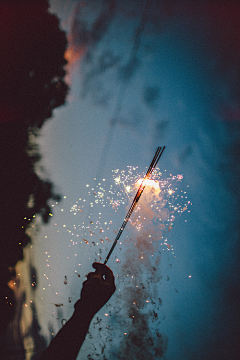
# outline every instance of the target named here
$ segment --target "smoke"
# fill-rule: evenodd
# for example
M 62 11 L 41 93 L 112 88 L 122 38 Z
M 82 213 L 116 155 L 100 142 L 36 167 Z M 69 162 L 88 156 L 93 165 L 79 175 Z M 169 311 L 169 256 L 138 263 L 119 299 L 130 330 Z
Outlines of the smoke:
M 161 332 L 161 323 L 164 319 L 164 315 L 162 309 L 161 288 L 158 286 L 162 283 L 161 266 L 162 251 L 160 249 L 166 226 L 163 222 L 168 220 L 170 215 L 169 211 L 166 207 L 167 201 L 161 191 L 157 182 L 152 181 L 153 185 L 147 185 L 138 203 L 138 207 L 133 214 L 130 233 L 127 236 L 127 240 L 124 244 L 125 248 L 124 254 L 121 254 L 121 267 L 119 279 L 117 279 L 119 290 L 116 296 L 116 301 L 120 309 L 119 313 L 112 317 L 110 324 L 117 323 L 123 333 L 122 338 L 118 344 L 112 347 L 111 354 L 120 359 L 161 359 L 166 353 L 168 345 L 168 339 L 166 335 Z
M 124 359 L 128 358 L 135 359 L 162 359 L 166 354 L 168 347 L 168 338 L 163 330 L 162 325 L 165 319 L 163 295 L 165 291 L 166 283 L 170 277 L 165 275 L 171 266 L 173 245 L 170 245 L 169 237 L 175 219 L 176 213 L 181 215 L 186 209 L 188 205 L 182 203 L 187 199 L 181 199 L 181 190 L 178 186 L 182 179 L 182 175 L 166 177 L 156 168 L 151 181 L 147 180 L 144 190 L 141 196 L 115 251 L 111 257 L 111 267 L 115 275 L 116 291 L 114 295 L 94 320 L 87 340 L 81 354 L 86 354 L 89 359 Z M 114 186 L 103 183 L 96 184 L 92 189 L 95 199 L 94 213 L 98 214 L 98 220 L 92 214 L 87 223 L 86 230 L 90 230 L 84 236 L 89 239 L 93 236 L 98 239 L 98 244 L 89 240 L 89 244 L 83 243 L 84 247 L 89 246 L 89 254 L 103 257 L 109 247 L 108 240 L 112 238 L 113 226 L 117 224 L 115 215 L 119 217 L 119 211 L 122 210 L 125 215 L 139 186 L 142 181 L 137 173 L 137 168 L 128 167 L 127 171 L 113 170 Z M 75 216 L 84 214 L 84 207 L 79 202 L 71 208 Z M 107 225 L 101 224 L 101 218 L 109 218 L 103 214 L 104 209 L 111 209 L 111 219 Z M 79 215 L 77 209 L 83 209 Z

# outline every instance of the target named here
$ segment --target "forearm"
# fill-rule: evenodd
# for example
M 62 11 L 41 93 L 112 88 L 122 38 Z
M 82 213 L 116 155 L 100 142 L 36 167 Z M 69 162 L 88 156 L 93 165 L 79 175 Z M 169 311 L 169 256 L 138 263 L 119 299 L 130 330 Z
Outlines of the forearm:
M 62 360 L 76 360 L 79 351 L 81 347 L 87 333 L 93 314 L 89 314 L 86 310 L 86 307 L 82 307 L 81 299 L 75 304 L 75 311 L 73 315 L 62 328 L 57 334 L 48 347 L 41 356 L 38 360 L 51 360 L 55 359 Z
M 87 279 L 83 284 L 83 287 L 81 291 L 81 298 L 75 305 L 75 311 L 73 315 L 70 319 L 58 333 L 38 360 L 52 360 L 56 359 L 61 360 L 76 360 L 79 351 L 87 333 L 91 321 L 93 317 L 104 305 L 110 298 L 116 289 L 114 282 L 114 277 L 112 271 L 104 264 L 98 263 L 94 263 L 93 268 L 97 270 L 88 274 Z

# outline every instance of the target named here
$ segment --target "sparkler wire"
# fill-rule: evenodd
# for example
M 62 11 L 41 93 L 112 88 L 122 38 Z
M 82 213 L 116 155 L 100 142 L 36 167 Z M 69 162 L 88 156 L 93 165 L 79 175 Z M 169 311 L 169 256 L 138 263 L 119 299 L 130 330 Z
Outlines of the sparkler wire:
M 140 185 L 132 203 L 128 212 L 119 231 L 111 248 L 104 262 L 104 264 L 106 264 L 114 249 L 129 219 L 136 205 L 139 200 L 142 193 L 145 187 L 144 182 L 145 180 L 150 178 L 152 173 L 156 166 L 165 148 L 165 145 L 162 149 L 162 147 L 158 147 L 158 148 L 149 167 L 147 172 Z

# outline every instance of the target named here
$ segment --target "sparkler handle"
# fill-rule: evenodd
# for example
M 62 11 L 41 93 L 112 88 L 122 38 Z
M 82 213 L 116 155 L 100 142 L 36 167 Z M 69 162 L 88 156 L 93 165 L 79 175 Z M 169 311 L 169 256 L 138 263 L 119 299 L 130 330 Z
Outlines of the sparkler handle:
M 165 145 L 162 149 L 162 147 L 158 147 L 153 159 L 145 176 L 136 194 L 128 212 L 122 225 L 109 252 L 104 262 L 104 264 L 106 264 L 110 257 L 123 231 L 126 226 L 129 219 L 136 205 L 139 200 L 142 193 L 145 187 L 144 182 L 144 180 L 150 177 L 158 162 L 165 148 Z

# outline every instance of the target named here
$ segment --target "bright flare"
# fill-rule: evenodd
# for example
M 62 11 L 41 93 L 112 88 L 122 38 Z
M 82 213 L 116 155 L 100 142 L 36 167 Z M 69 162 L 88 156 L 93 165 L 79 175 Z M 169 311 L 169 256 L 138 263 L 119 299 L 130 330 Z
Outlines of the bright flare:
M 155 188 L 154 189 L 158 194 L 162 191 L 161 190 L 159 186 L 159 182 L 154 180 L 148 179 L 139 179 L 137 182 L 137 186 L 139 187 L 142 183 L 143 181 L 143 186 L 151 188 Z

